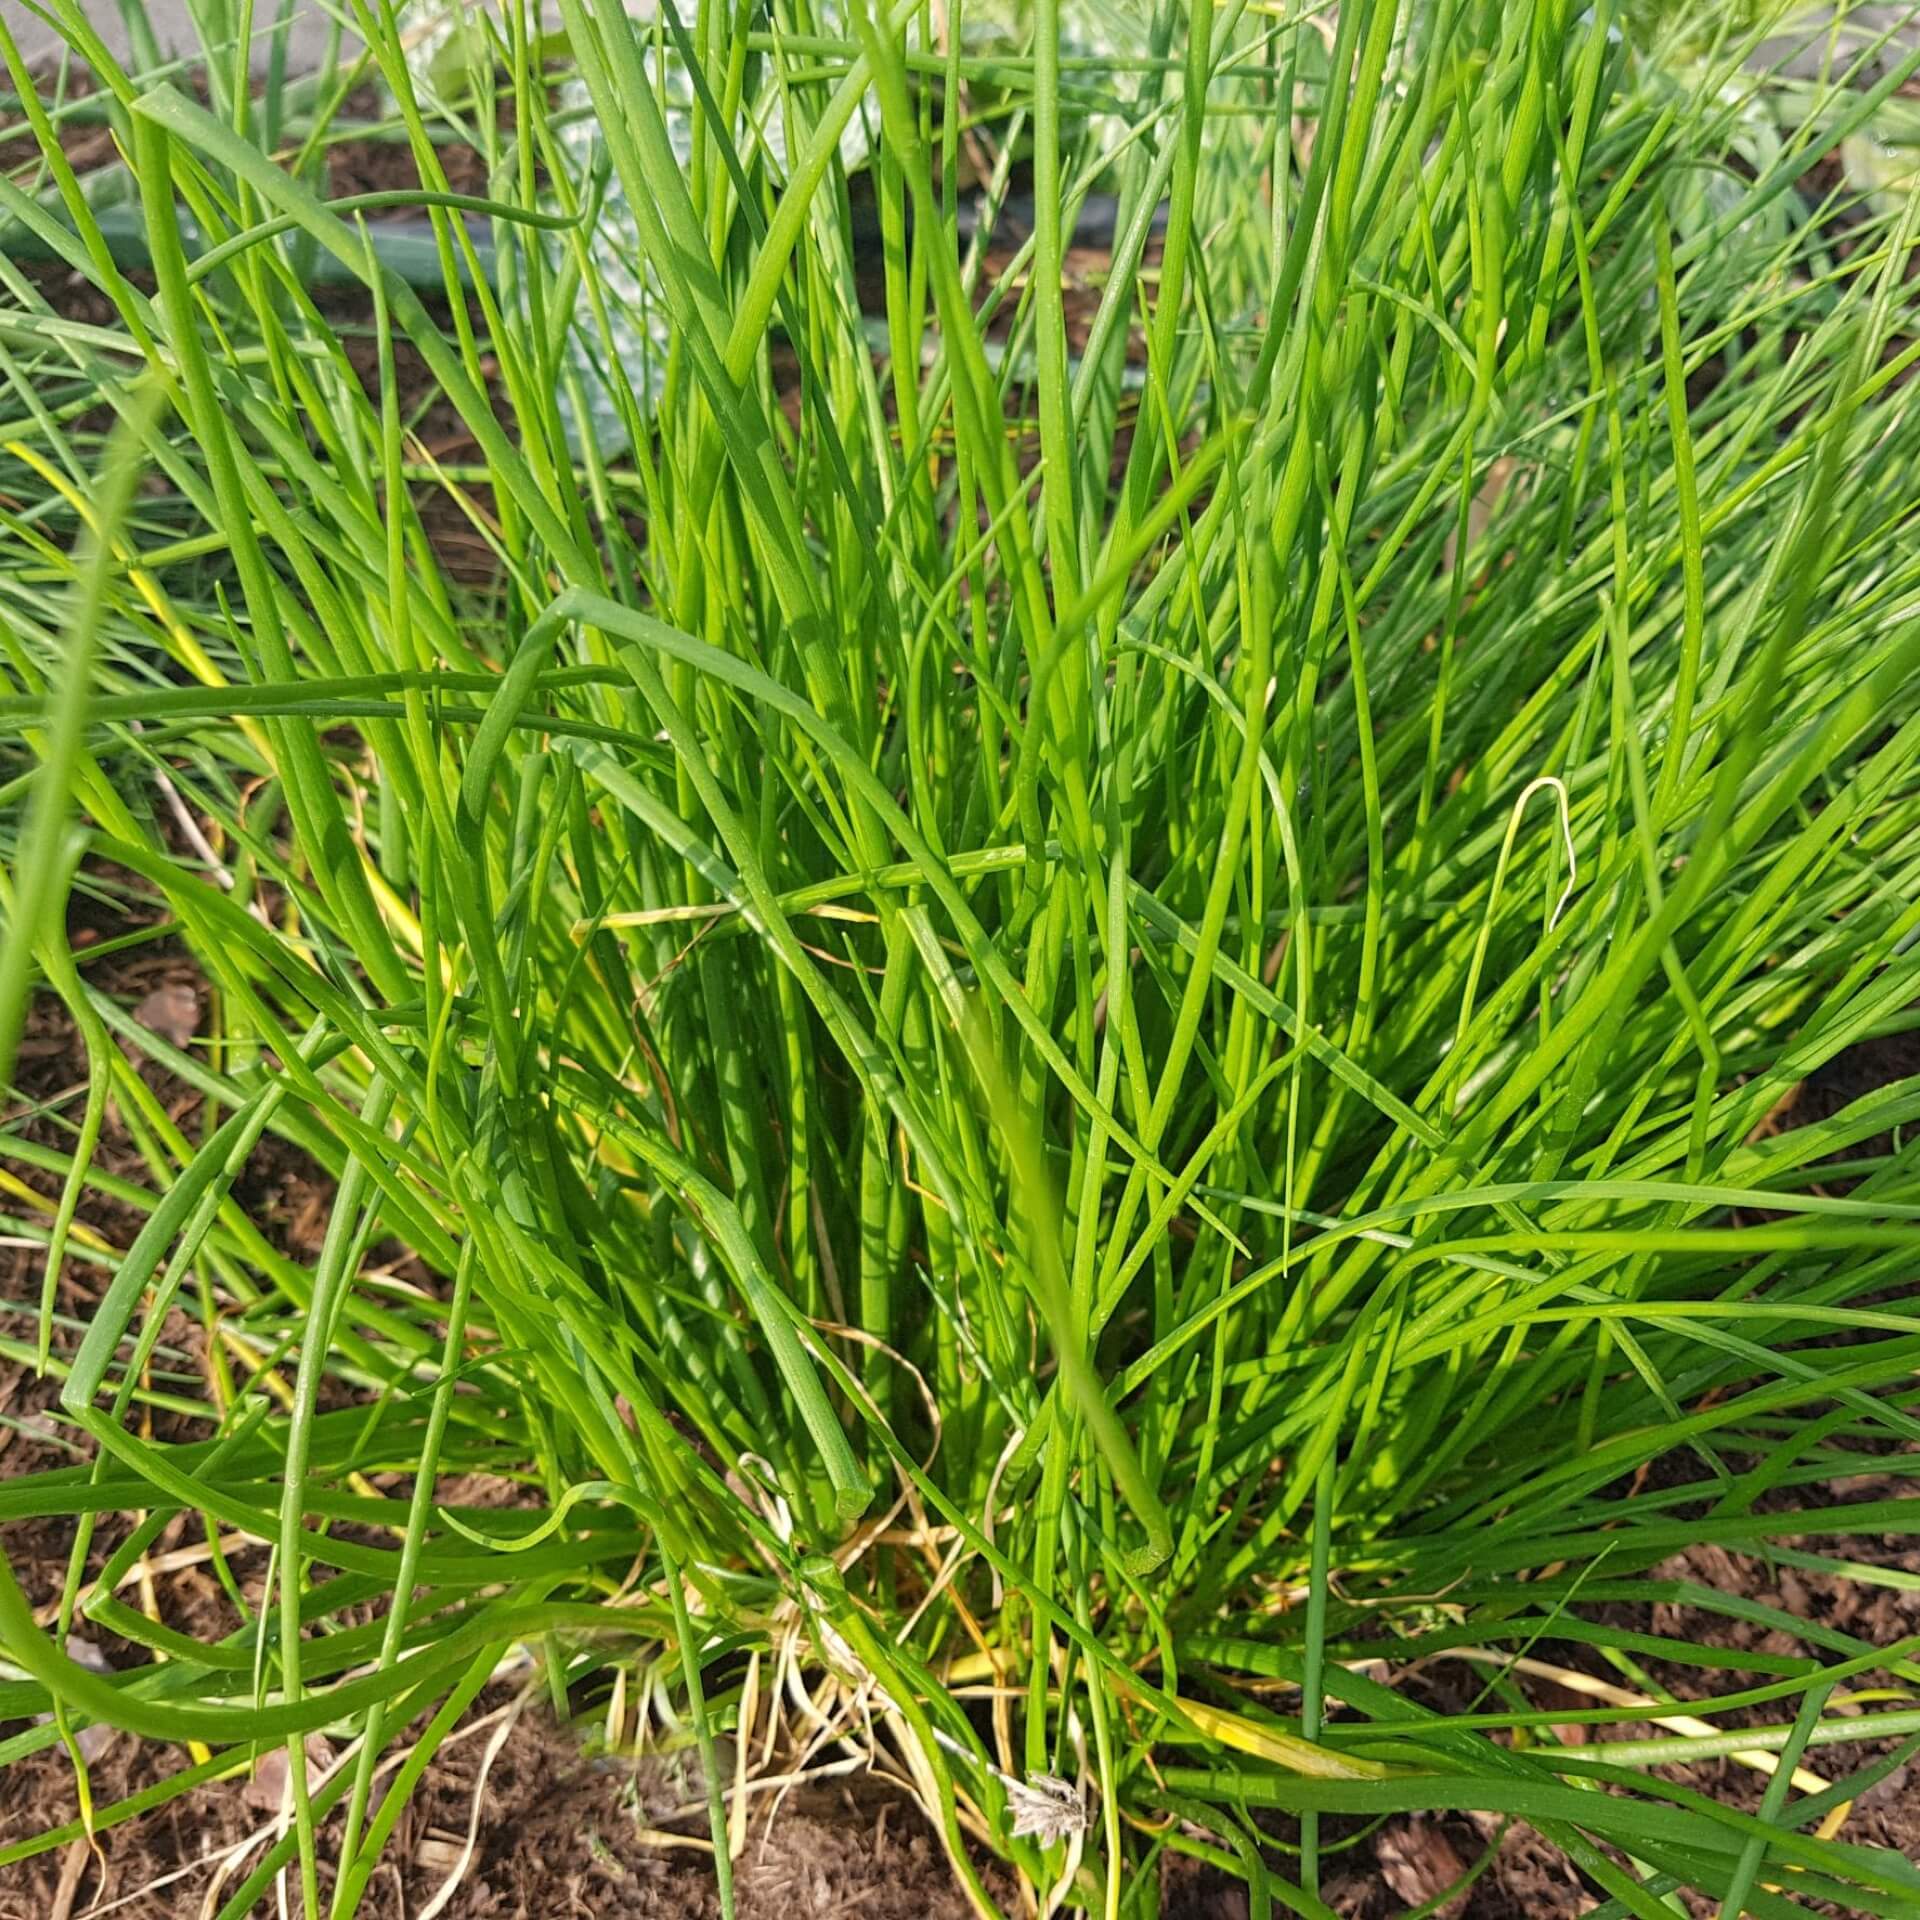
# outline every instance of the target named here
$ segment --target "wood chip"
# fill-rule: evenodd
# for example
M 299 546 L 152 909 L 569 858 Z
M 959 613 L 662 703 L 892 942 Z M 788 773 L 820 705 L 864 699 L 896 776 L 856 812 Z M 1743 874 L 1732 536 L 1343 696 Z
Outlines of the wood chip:
M 47 1920 L 70 1920 L 76 1893 L 89 1858 L 88 1842 L 82 1837 L 70 1843 L 63 1857 L 61 1875 Z
M 1416 1819 L 1384 1830 L 1376 1844 L 1383 1877 L 1395 1895 L 1411 1908 L 1422 1907 L 1438 1898 L 1468 1870 L 1444 1832 L 1427 1821 Z M 1452 1920 L 1465 1909 L 1468 1896 L 1463 1890 L 1435 1910 L 1439 1920 Z

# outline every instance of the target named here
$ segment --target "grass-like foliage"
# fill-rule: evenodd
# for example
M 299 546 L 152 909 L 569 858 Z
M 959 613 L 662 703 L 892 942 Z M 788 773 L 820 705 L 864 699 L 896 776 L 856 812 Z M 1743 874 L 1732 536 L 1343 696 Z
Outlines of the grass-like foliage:
M 1330 1816 L 1467 1808 L 1530 1821 L 1585 1873 L 1603 1914 L 1920 1911 L 1920 1872 L 1845 1836 L 1844 1805 L 1916 1745 L 1915 1658 L 1653 1573 L 1701 1540 L 1871 1581 L 1876 1569 L 1795 1538 L 1920 1532 L 1920 1501 L 1840 1505 L 1825 1483 L 1916 1439 L 1916 1081 L 1794 1130 L 1761 1123 L 1842 1048 L 1907 1027 L 1920 982 L 1920 335 L 1910 274 L 1920 197 L 1828 158 L 1886 146 L 1920 51 L 1727 7 L 1687 14 L 1558 0 L 1142 1 L 1090 52 L 1050 0 L 989 32 L 960 0 L 778 0 L 633 19 L 610 0 L 476 16 L 431 60 L 385 1 L 349 0 L 366 57 L 249 92 L 250 7 L 206 9 L 203 66 L 124 68 L 68 0 L 47 3 L 104 93 L 83 104 L 10 64 L 41 152 L 0 187 L 9 233 L 93 285 L 103 320 L 58 316 L 21 259 L 0 260 L 6 903 L 0 1080 L 32 993 L 58 995 L 87 1041 L 94 1077 L 9 1143 L 4 1229 L 63 1256 L 99 1303 L 76 1346 L 18 1318 L 91 1462 L 0 1488 L 0 1517 L 79 1516 L 64 1604 L 40 1625 L 0 1571 L 7 1762 L 101 1720 L 186 1749 L 163 1787 L 83 1815 L 101 1828 L 324 1727 L 340 1764 L 291 1770 L 290 1819 L 222 1907 L 351 1914 L 414 1778 L 508 1650 L 525 1643 L 616 1744 L 698 1742 L 723 1892 L 756 1777 L 872 1750 L 921 1794 L 986 1912 L 977 1841 L 1039 1902 L 1148 1915 L 1166 1847 L 1243 1872 L 1255 1912 L 1322 1913 Z M 66 937 L 74 885 L 138 902 L 205 970 L 216 1017 L 185 1053 L 135 1025 Z M 176 1514 L 212 1539 L 271 1547 L 270 1599 L 203 1644 L 143 1611 L 129 1570 Z M 1791 1628 L 1805 1647 L 1657 1739 L 1615 1739 L 1665 1673 L 1732 1660 L 1652 1631 L 1656 1599 Z M 264 1237 L 230 1190 L 269 1135 L 304 1148 L 333 1178 L 325 1248 L 308 1264 Z M 371 80 L 422 189 L 329 204 L 324 163 Z M 72 1232 L 108 1100 L 152 1167 L 132 1245 Z M 1756 1813 L 1702 1798 L 1656 1769 L 1729 1750 L 1779 1759 Z M 1585 1709 L 1535 1708 L 1516 1660 L 1549 1642 L 1612 1674 Z M 1392 1682 L 1413 1657 L 1467 1658 L 1487 1683 L 1471 1713 L 1444 1716 Z M 62 1627 L 93 1620 L 153 1655 L 106 1679 L 64 1657 Z M 83 114 L 108 123 L 129 171 L 76 181 L 60 138 Z M 321 271 L 365 287 L 374 351 L 315 292 Z M 203 1096 L 177 1124 L 134 1067 L 143 1050 Z M 1902 1735 L 1864 1775 L 1820 1776 L 1824 1746 Z M 397 200 L 433 230 L 399 272 L 381 224 Z M 522 1482 L 520 1506 L 450 1505 L 470 1474 Z M 449 190 L 447 142 L 480 155 L 482 191 Z M 617 189 L 643 257 L 596 238 Z M 1074 242 L 1087 208 L 1111 214 L 1110 257 Z M 143 1515 L 102 1564 L 96 1521 Z

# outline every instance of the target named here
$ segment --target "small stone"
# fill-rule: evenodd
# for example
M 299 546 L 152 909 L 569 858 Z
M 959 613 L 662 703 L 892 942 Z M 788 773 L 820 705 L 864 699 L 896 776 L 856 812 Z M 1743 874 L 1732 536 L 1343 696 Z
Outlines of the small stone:
M 278 1746 L 260 1755 L 242 1792 L 242 1798 L 247 1805 L 265 1813 L 278 1813 L 287 1802 L 289 1779 L 288 1750 Z M 306 1742 L 308 1783 L 311 1789 L 332 1764 L 333 1755 L 329 1742 L 317 1735 L 309 1735 Z
M 199 998 L 192 987 L 173 984 L 159 987 L 146 995 L 134 1009 L 133 1017 L 137 1023 L 178 1048 L 184 1048 L 195 1036 L 199 1022 Z
M 83 1762 L 90 1765 L 102 1755 L 115 1737 L 116 1730 L 109 1725 L 95 1723 L 82 1726 L 74 1732 L 73 1739 Z M 77 1635 L 69 1635 L 66 1644 L 68 1659 L 92 1673 L 107 1675 L 115 1671 L 101 1649 Z M 49 1714 L 35 1716 L 35 1724 L 48 1724 L 53 1717 Z

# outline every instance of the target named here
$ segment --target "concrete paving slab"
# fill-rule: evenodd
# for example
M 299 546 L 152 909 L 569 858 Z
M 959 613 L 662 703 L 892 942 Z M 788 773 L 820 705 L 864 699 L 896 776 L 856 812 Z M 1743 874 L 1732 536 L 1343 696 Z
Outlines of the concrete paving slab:
M 287 70 L 296 73 L 312 69 L 323 60 L 332 23 L 326 14 L 307 0 L 297 0 L 288 32 Z M 29 63 L 56 60 L 64 42 L 60 32 L 18 0 L 0 0 L 0 13 Z M 134 0 L 150 20 L 156 41 L 166 54 L 175 55 L 199 48 L 201 41 L 185 0 Z M 85 11 L 110 50 L 124 61 L 131 43 L 123 10 L 116 0 L 88 0 Z M 268 55 L 265 36 L 276 10 L 275 0 L 256 0 L 255 68 L 265 68 Z

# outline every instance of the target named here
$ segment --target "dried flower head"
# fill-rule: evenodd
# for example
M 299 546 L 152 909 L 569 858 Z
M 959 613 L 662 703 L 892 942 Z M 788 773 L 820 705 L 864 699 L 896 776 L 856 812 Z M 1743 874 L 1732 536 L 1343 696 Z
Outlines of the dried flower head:
M 1008 1781 L 1007 1790 L 1013 1815 L 1012 1832 L 1014 1837 L 1032 1836 L 1051 1846 L 1086 1830 L 1090 1819 L 1083 1799 L 1075 1784 L 1054 1776 L 1034 1772 L 1023 1782 Z

